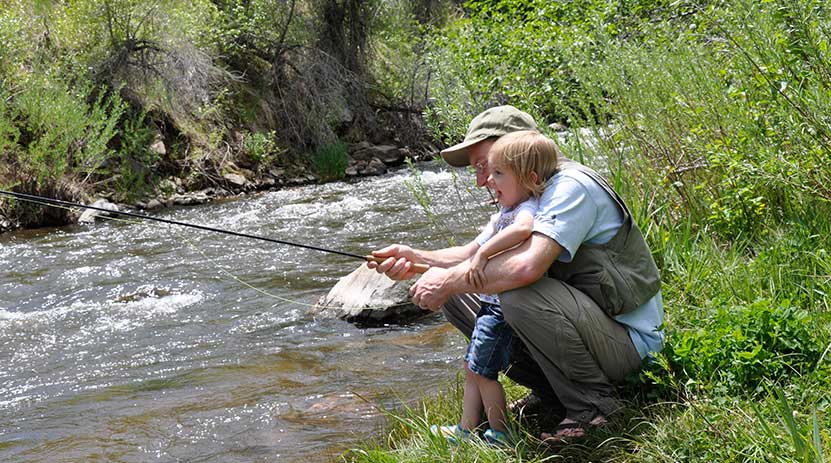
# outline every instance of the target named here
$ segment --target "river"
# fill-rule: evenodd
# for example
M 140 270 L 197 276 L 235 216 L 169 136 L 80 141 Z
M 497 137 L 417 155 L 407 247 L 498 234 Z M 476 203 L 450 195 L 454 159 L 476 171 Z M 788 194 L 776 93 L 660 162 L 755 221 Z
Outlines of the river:
M 103 221 L 90 225 L 21 231 L 0 236 L 0 462 L 174 461 L 271 462 L 328 462 L 369 438 L 382 436 L 384 420 L 378 409 L 412 403 L 451 383 L 460 368 L 465 342 L 439 315 L 405 326 L 361 328 L 336 319 L 314 319 L 307 307 L 361 263 L 341 256 L 148 222 Z M 363 254 L 386 243 L 401 242 L 432 248 L 446 245 L 446 232 L 433 226 L 404 183 L 413 175 L 405 169 L 380 177 L 279 190 L 196 207 L 168 209 L 157 214 L 162 217 Z M 436 217 L 463 243 L 486 221 L 487 208 L 463 208 L 464 201 L 484 203 L 485 193 L 455 186 L 473 183 L 465 173 L 459 178 L 436 165 L 420 165 L 422 183 L 431 194 Z

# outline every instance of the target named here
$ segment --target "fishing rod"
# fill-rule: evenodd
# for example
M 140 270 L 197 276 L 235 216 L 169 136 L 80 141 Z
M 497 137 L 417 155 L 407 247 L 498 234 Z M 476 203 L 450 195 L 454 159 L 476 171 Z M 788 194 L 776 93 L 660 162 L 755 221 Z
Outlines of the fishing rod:
M 22 193 L 0 190 L 0 194 L 4 194 L 20 200 L 51 206 L 55 205 L 88 209 L 99 211 L 111 214 L 115 214 L 174 225 L 192 228 L 235 236 L 302 248 L 349 257 L 365 261 L 383 262 L 386 258 L 377 257 L 369 255 L 360 255 L 347 252 L 277 239 L 256 235 L 238 232 L 184 222 L 171 220 L 137 213 L 113 210 L 61 200 L 33 195 Z M 412 264 L 412 270 L 417 273 L 423 273 L 430 267 L 425 264 Z

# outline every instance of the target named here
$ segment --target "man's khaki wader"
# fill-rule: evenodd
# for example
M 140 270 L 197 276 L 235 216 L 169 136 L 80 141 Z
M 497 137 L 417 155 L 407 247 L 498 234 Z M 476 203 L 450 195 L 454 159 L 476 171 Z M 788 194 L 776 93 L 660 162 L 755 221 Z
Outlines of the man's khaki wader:
M 522 342 L 516 349 L 507 373 L 510 378 L 542 395 L 559 399 L 568 418 L 585 423 L 599 414 L 608 415 L 617 409 L 613 385 L 641 367 L 641 359 L 624 326 L 613 320 L 611 316 L 629 312 L 641 306 L 654 296 L 661 287 L 658 271 L 642 235 L 622 200 L 599 174 L 575 161 L 563 160 L 559 169 L 579 169 L 603 187 L 623 213 L 623 224 L 610 242 L 600 245 L 582 244 L 570 263 L 555 262 L 544 277 L 532 285 L 499 294 L 504 316 Z M 479 306 L 479 298 L 471 293 L 452 297 L 443 308 L 447 319 L 468 337 L 472 333 Z

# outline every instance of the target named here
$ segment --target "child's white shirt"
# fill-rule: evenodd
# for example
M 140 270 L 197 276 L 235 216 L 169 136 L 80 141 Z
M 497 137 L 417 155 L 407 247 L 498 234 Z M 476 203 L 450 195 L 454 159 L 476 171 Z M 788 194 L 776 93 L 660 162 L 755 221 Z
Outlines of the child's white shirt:
M 490 221 L 479 235 L 474 239 L 481 247 L 489 240 L 500 231 L 513 224 L 520 212 L 525 211 L 529 213 L 532 217 L 536 216 L 539 206 L 538 200 L 533 195 L 526 200 L 513 207 L 501 207 L 499 212 L 492 215 Z M 501 304 L 497 294 L 479 294 L 480 301 L 486 302 L 497 305 Z

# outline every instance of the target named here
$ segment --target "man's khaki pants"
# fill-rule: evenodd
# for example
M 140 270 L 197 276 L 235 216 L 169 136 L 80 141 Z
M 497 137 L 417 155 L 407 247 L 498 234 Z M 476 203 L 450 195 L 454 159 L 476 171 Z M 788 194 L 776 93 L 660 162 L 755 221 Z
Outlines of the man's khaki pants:
M 641 366 L 641 359 L 630 339 L 626 328 L 612 319 L 584 293 L 561 281 L 549 278 L 543 278 L 534 284 L 500 294 L 502 309 L 506 320 L 524 345 L 517 345 L 507 375 L 515 381 L 531 389 L 544 398 L 556 397 L 563 406 L 565 417 L 585 423 L 600 414 L 606 416 L 618 408 L 613 384 L 620 382 L 630 373 L 635 371 Z M 452 297 L 443 307 L 446 318 L 469 338 L 472 332 L 479 306 L 478 297 L 470 293 Z M 558 407 L 555 401 L 551 407 Z

